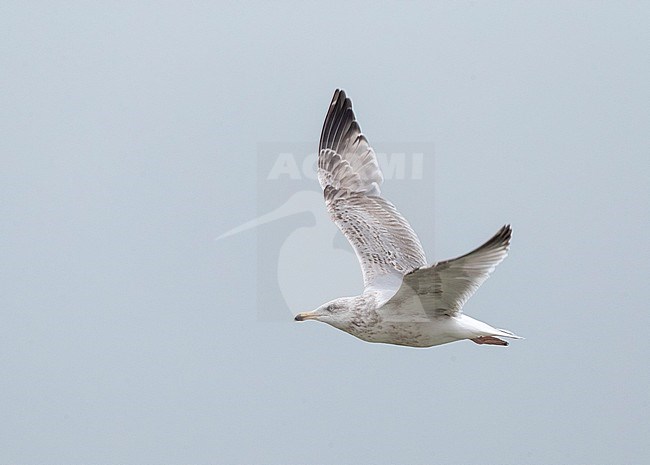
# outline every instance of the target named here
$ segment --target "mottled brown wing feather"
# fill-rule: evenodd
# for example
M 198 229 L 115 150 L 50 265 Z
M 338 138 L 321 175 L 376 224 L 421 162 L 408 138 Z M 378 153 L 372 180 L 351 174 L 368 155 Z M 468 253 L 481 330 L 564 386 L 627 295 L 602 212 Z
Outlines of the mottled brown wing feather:
M 383 178 L 374 152 L 361 132 L 352 109 L 352 103 L 343 90 L 336 90 L 324 122 L 320 143 L 318 166 L 318 179 L 324 190 L 325 203 L 331 217 L 352 245 L 360 262 L 366 289 L 393 289 L 393 293 L 399 288 L 403 275 L 426 264 L 426 258 L 419 240 L 409 224 L 390 202 L 380 197 L 380 188 Z

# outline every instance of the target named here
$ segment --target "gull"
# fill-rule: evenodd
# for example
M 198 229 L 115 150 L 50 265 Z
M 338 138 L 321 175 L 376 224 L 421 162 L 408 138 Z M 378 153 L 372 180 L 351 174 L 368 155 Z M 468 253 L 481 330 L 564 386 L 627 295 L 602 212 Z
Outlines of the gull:
M 479 344 L 507 346 L 508 342 L 499 337 L 522 339 L 509 331 L 500 329 L 465 315 L 462 311 L 464 305 L 508 253 L 512 232 L 510 225 L 505 225 L 490 239 L 478 248 L 460 257 L 428 265 L 421 243 L 412 228 L 391 202 L 381 197 L 380 188 L 383 178 L 376 156 L 362 132 L 353 112 L 352 103 L 343 90 L 336 90 L 328 110 L 321 133 L 318 161 L 318 180 L 323 189 L 326 207 L 331 218 L 351 244 L 361 265 L 364 287 L 362 295 L 334 299 L 309 312 L 301 313 L 294 317 L 296 321 L 314 320 L 323 322 L 368 342 L 417 347 L 429 347 L 467 339 Z

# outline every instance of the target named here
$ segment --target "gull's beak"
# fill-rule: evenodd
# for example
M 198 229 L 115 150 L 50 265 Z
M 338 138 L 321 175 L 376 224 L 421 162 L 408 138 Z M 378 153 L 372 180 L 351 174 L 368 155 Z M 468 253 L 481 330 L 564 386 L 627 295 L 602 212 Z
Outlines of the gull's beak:
M 312 312 L 303 312 L 295 316 L 294 320 L 297 321 L 304 321 L 310 319 L 315 319 L 318 317 Z

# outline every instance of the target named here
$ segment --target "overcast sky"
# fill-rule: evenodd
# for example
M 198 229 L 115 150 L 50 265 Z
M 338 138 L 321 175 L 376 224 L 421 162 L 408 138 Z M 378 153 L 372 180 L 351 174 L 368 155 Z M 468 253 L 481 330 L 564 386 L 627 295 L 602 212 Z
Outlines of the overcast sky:
M 452 2 L 225 4 L 217 2 L 5 2 L 0 10 L 0 464 L 469 464 L 610 464 L 650 462 L 649 230 L 650 194 L 650 2 Z M 464 341 L 425 350 L 365 343 L 323 324 L 293 322 L 292 314 L 312 309 L 332 298 L 361 292 L 361 276 L 354 257 L 328 220 L 309 167 L 331 95 L 340 86 L 352 97 L 362 129 L 390 169 L 383 190 L 417 230 L 430 262 L 460 255 L 484 242 L 505 222 L 514 226 L 511 254 L 465 307 L 467 314 L 526 337 L 506 348 L 480 346 Z M 262 216 L 269 220 L 219 240 L 218 236 Z

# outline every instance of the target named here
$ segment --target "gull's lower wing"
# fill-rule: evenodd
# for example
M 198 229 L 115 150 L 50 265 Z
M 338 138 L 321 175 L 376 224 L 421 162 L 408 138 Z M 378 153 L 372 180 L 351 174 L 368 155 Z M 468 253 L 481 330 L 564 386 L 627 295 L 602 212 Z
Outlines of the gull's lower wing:
M 457 258 L 440 262 L 430 266 L 419 268 L 405 275 L 400 290 L 389 300 L 395 302 L 403 302 L 408 300 L 425 310 L 431 316 L 438 316 L 445 315 L 452 316 L 460 313 L 463 306 L 489 276 L 494 269 L 507 255 L 512 234 L 511 225 L 505 225 L 486 243 L 469 253 Z
M 375 154 L 362 133 L 353 113 L 351 101 L 342 90 L 337 90 L 334 94 L 324 123 L 320 141 L 318 165 L 318 179 L 324 190 L 325 203 L 332 219 L 351 243 L 360 262 L 366 289 L 388 290 L 392 288 L 392 294 L 399 288 L 403 275 L 426 264 L 426 258 L 419 240 L 409 224 L 390 202 L 380 197 L 380 188 L 383 178 Z

